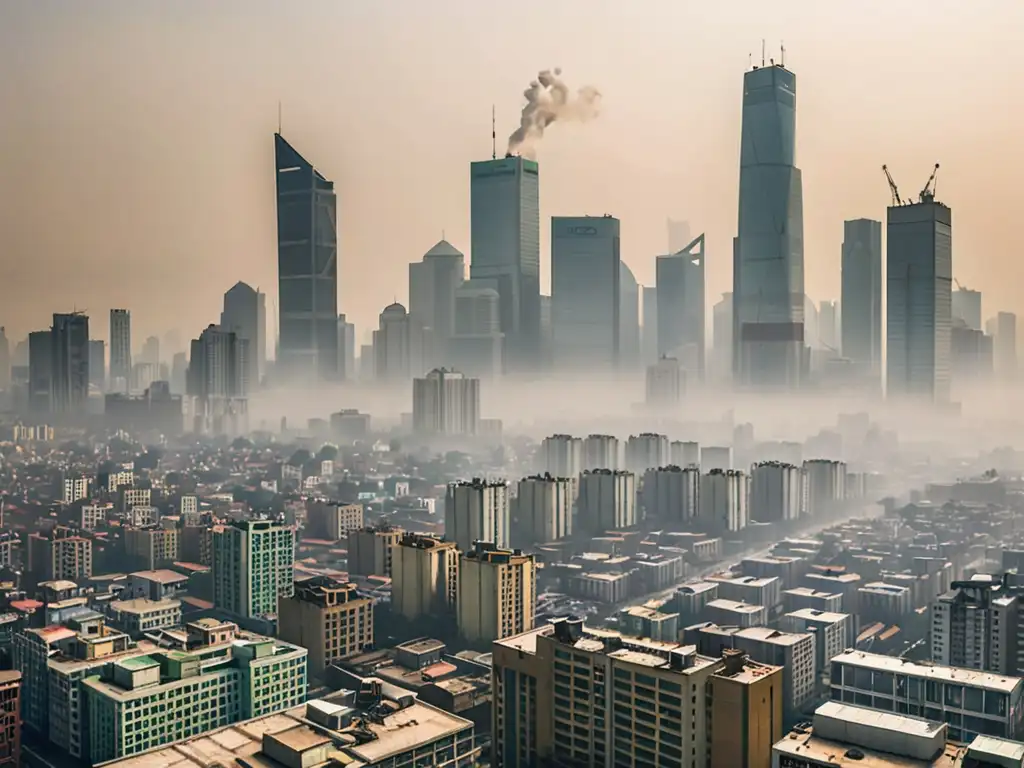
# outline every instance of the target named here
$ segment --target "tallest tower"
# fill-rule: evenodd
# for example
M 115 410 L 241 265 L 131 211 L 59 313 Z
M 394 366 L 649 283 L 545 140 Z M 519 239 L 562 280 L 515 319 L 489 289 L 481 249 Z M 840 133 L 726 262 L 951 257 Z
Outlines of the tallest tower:
M 487 281 L 499 295 L 500 330 L 505 334 L 510 369 L 532 369 L 539 363 L 540 341 L 540 239 L 538 166 L 536 162 L 519 156 L 509 156 L 471 164 L 471 254 L 470 275 L 473 280 Z
M 333 183 L 324 177 L 279 134 L 275 134 L 278 243 L 279 327 L 278 370 L 285 379 L 314 380 L 334 379 L 338 373 L 338 310 L 336 200 Z
M 787 388 L 799 385 L 804 368 L 804 263 L 801 171 L 795 166 L 795 136 L 796 76 L 781 65 L 773 64 L 750 70 L 744 76 L 740 173 L 738 235 L 734 243 L 734 374 L 738 385 Z

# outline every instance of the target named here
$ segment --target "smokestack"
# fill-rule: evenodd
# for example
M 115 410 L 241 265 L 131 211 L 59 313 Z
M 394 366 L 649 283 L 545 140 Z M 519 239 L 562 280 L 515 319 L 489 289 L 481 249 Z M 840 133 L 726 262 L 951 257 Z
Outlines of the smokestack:
M 522 110 L 520 126 L 509 137 L 508 154 L 518 153 L 532 159 L 535 155 L 535 145 L 542 137 L 546 128 L 557 120 L 571 120 L 586 122 L 598 115 L 601 95 L 593 86 L 585 86 L 579 89 L 575 96 L 571 95 L 568 88 L 560 78 L 561 69 L 541 71 L 525 92 L 526 103 Z

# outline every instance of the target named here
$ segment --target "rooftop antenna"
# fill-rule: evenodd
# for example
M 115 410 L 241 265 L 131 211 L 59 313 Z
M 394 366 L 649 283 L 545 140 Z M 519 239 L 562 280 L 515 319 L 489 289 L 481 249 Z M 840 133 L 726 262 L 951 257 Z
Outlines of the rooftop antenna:
M 765 41 L 766 40 L 762 39 L 762 51 L 761 66 L 764 67 L 765 65 Z
M 785 49 L 784 42 L 783 40 L 780 46 L 781 50 L 781 66 L 785 67 Z
M 496 105 L 492 104 L 492 160 L 496 159 L 496 117 L 495 106 Z
M 278 105 L 278 134 L 280 135 L 282 131 L 282 105 L 280 99 Z

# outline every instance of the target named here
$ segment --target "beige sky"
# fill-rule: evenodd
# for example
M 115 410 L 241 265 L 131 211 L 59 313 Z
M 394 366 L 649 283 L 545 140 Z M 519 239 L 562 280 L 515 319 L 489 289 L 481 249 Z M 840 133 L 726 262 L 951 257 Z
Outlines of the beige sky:
M 904 194 L 917 192 L 939 161 L 938 197 L 954 209 L 954 273 L 964 285 L 984 290 L 986 317 L 999 309 L 1024 311 L 1019 192 L 1024 171 L 1021 146 L 1024 82 L 1018 51 L 1024 32 L 1024 4 L 1015 0 L 726 0 L 523 0 L 515 4 L 470 0 L 8 0 L 0 5 L 0 321 L 15 337 L 48 324 L 51 312 L 85 307 L 94 319 L 95 336 L 105 338 L 108 307 L 132 309 L 136 339 L 174 327 L 187 339 L 218 318 L 222 293 L 240 278 L 276 294 L 273 144 L 279 98 L 283 103 L 285 136 L 337 184 L 340 218 L 340 307 L 354 317 L 360 339 L 386 303 L 407 297 L 407 267 L 442 235 L 468 252 L 468 163 L 490 155 L 490 104 L 497 105 L 500 138 L 515 128 L 523 88 L 539 69 L 560 66 L 569 85 L 593 84 L 603 92 L 602 115 L 587 125 L 554 125 L 539 148 L 545 287 L 550 215 L 613 213 L 622 219 L 623 256 L 643 284 L 653 282 L 654 256 L 666 248 L 665 217 L 689 219 L 694 232 L 707 231 L 710 305 L 731 284 L 731 238 L 735 235 L 741 76 L 765 37 L 771 56 L 784 39 L 787 65 L 798 75 L 797 154 L 804 181 L 807 291 L 816 299 L 837 298 L 843 218 L 883 217 L 889 194 L 880 166 L 887 162 Z

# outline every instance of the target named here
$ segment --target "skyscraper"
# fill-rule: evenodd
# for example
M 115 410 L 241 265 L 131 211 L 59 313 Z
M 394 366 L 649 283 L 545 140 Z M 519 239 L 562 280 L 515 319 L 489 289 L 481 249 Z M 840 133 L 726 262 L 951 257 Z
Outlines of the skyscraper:
M 617 369 L 620 357 L 620 288 L 621 272 L 620 249 L 620 221 L 616 218 L 607 215 L 600 217 L 552 217 L 552 317 L 555 368 L 589 369 Z
M 881 222 L 868 219 L 857 219 L 844 222 L 841 269 L 842 343 L 842 355 L 868 371 L 880 372 L 882 343 L 882 247 Z
M 88 317 L 81 313 L 75 312 L 68 314 L 54 314 L 51 335 L 52 366 L 51 371 L 51 410 L 55 415 L 78 415 L 83 411 L 88 397 L 89 377 L 89 338 Z
M 379 317 L 379 329 L 373 332 L 374 370 L 376 379 L 383 382 L 407 384 L 410 379 L 423 373 L 424 329 L 412 320 L 404 306 L 396 302 L 384 308 Z
M 129 309 L 110 309 L 110 388 L 114 391 L 128 393 L 130 386 L 132 371 L 131 336 L 131 319 Z
M 0 391 L 5 391 L 10 387 L 11 369 L 11 358 L 9 342 L 4 327 L 0 327 Z
M 641 291 L 642 303 L 642 338 L 643 360 L 648 365 L 655 363 L 658 359 L 657 314 L 657 286 L 643 286 Z
M 995 370 L 999 378 L 1005 381 L 1014 379 L 1017 367 L 1016 314 L 1008 312 L 998 312 L 996 316 L 990 320 L 991 327 L 990 334 L 993 338 L 993 353 Z
M 28 398 L 29 410 L 36 415 L 44 415 L 50 413 L 51 393 L 51 383 L 53 364 L 52 335 L 50 330 L 30 332 L 28 336 L 29 360 L 29 387 Z
M 705 363 L 705 330 L 706 326 L 705 291 L 705 236 L 701 234 L 671 255 L 656 257 L 657 320 L 657 338 L 659 357 L 675 357 L 686 370 L 699 380 L 703 379 Z
M 248 341 L 248 380 L 250 387 L 256 388 L 262 380 L 265 369 L 266 333 L 265 294 L 243 282 L 238 282 L 224 294 L 220 326 L 226 330 L 234 332 L 240 338 Z
M 338 309 L 336 200 L 333 183 L 325 178 L 279 134 L 275 134 L 277 197 L 279 303 L 279 337 L 278 365 L 284 377 L 334 379 L 338 372 Z
M 951 210 L 928 194 L 922 194 L 919 202 L 889 207 L 887 213 L 887 397 L 907 396 L 937 402 L 947 401 L 949 397 L 952 271 Z
M 102 340 L 89 340 L 89 385 L 95 387 L 101 392 L 105 391 L 106 381 L 106 343 Z
M 804 368 L 804 269 L 801 171 L 795 166 L 795 75 L 779 64 L 746 71 L 744 78 L 738 231 L 734 244 L 733 298 L 734 302 L 734 369 L 738 383 L 746 386 L 793 387 L 800 383 Z
M 521 370 L 535 367 L 539 353 L 540 337 L 540 268 L 539 176 L 537 163 L 517 156 L 471 163 L 471 278 L 490 280 L 499 295 L 501 331 L 505 336 L 510 366 Z
M 233 332 L 211 324 L 191 344 L 189 365 L 187 373 L 187 394 L 195 400 L 193 411 L 196 431 L 220 434 L 239 431 L 244 428 L 244 421 L 247 414 L 248 378 L 248 340 L 240 338 Z
M 952 316 L 954 320 L 958 319 L 962 320 L 968 329 L 979 331 L 983 330 L 982 319 L 982 295 L 980 291 L 960 287 L 952 292 Z
M 426 328 L 430 328 L 435 362 L 451 364 L 447 352 L 450 339 L 455 333 L 455 295 L 465 279 L 464 255 L 445 240 L 441 240 L 425 253 L 423 260 L 409 264 L 410 305 L 409 312 L 415 322 Z
M 355 378 L 356 373 L 355 358 L 356 345 L 355 336 L 355 324 L 348 322 L 345 314 L 339 314 L 338 319 L 339 363 L 339 379 L 344 380 Z
M 625 262 L 620 261 L 619 316 L 619 361 L 621 367 L 636 370 L 642 358 L 640 323 L 640 287 L 632 271 Z

